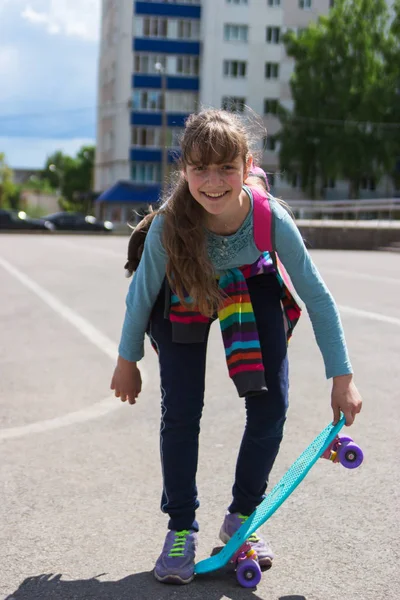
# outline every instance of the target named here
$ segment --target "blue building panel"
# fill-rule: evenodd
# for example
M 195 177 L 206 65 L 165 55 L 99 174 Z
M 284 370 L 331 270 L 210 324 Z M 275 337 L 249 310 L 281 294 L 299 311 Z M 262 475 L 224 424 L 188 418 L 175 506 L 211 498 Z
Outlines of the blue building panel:
M 161 150 L 157 149 L 139 148 L 132 148 L 130 152 L 130 160 L 137 162 L 149 162 L 160 163 L 162 159 L 162 155 Z
M 189 113 L 171 113 L 167 115 L 167 120 L 169 128 L 170 127 L 177 127 L 181 128 L 185 126 L 185 122 L 188 117 L 189 117 Z
M 162 117 L 161 113 L 145 112 L 131 112 L 131 125 L 155 126 L 162 126 Z
M 167 77 L 167 89 L 172 90 L 198 91 L 200 86 L 199 85 L 199 77 Z
M 131 125 L 142 126 L 162 126 L 162 113 L 154 112 L 131 112 Z M 189 115 L 188 113 L 167 113 L 167 121 L 168 127 L 184 127 L 185 122 Z
M 180 17 L 198 19 L 201 17 L 201 6 L 199 5 L 176 4 L 156 2 L 139 2 L 135 2 L 135 15 L 153 15 L 171 17 Z
M 200 42 L 194 41 L 181 41 L 165 39 L 149 38 L 133 38 L 133 50 L 137 52 L 145 52 L 160 53 L 184 55 L 200 55 Z
M 130 149 L 130 162 L 143 162 L 162 163 L 162 149 L 135 148 Z M 175 149 L 168 149 L 168 163 L 172 163 L 176 161 L 180 154 L 179 150 Z
M 199 77 L 167 77 L 167 90 L 199 91 Z M 141 88 L 152 89 L 162 89 L 162 80 L 161 76 L 155 75 L 132 75 L 132 87 L 135 89 Z

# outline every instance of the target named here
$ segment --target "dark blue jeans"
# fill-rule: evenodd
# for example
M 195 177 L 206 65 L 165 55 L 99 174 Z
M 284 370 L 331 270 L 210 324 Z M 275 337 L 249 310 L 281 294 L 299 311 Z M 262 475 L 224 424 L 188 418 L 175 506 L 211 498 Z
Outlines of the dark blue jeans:
M 198 528 L 194 513 L 199 506 L 197 494 L 196 477 L 198 458 L 198 440 L 204 399 L 207 338 L 203 343 L 183 344 L 172 342 L 171 323 L 164 316 L 164 290 L 162 290 L 154 307 L 150 321 L 149 333 L 158 350 L 160 369 L 162 400 L 162 411 L 160 437 L 160 448 L 163 478 L 161 509 L 170 516 L 168 527 L 175 530 Z M 247 280 L 248 287 L 257 325 L 265 370 L 268 391 L 260 394 L 245 398 L 246 414 L 246 424 L 236 466 L 235 480 L 232 491 L 233 499 L 228 511 L 249 515 L 263 500 L 270 472 L 278 453 L 288 406 L 288 369 L 287 346 L 280 300 L 281 289 L 275 275 L 259 275 Z M 232 411 L 240 399 L 232 398 Z

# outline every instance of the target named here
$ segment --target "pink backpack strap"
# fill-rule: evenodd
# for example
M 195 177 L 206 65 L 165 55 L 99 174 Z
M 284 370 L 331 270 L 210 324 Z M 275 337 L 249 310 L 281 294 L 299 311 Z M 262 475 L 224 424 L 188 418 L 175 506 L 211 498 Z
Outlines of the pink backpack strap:
M 253 220 L 254 240 L 257 247 L 261 252 L 270 252 L 274 250 L 272 228 L 273 216 L 269 200 L 267 193 L 257 186 L 251 186 L 251 190 L 253 195 Z

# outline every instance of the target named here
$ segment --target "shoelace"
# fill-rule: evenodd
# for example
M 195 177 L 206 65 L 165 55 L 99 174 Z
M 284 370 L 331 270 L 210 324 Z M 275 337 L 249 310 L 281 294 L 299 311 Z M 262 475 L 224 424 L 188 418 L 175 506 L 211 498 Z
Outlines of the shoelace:
M 255 532 L 246 539 L 251 543 L 256 543 L 260 541 L 260 539 Z M 239 514 L 238 517 L 241 521 L 242 526 L 247 520 L 248 520 L 249 516 L 244 516 L 246 515 Z
M 181 531 L 176 531 L 175 534 L 174 542 L 168 555 L 170 557 L 184 557 L 184 551 L 187 537 L 191 532 L 188 530 L 183 530 Z

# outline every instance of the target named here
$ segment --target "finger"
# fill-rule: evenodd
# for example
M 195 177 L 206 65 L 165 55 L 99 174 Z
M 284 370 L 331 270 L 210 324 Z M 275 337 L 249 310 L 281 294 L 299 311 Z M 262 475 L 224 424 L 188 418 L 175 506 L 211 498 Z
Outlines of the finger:
M 115 390 L 114 394 L 115 396 L 115 397 L 119 398 L 120 396 L 120 390 L 116 389 Z
M 335 425 L 339 422 L 340 418 L 340 409 L 338 406 L 334 406 L 332 407 L 333 411 L 333 424 Z
M 134 404 L 136 403 L 136 400 L 134 396 L 129 396 L 128 399 L 129 400 L 129 404 L 133 405 Z
M 347 409 L 348 410 L 344 411 L 345 421 L 345 425 L 348 427 L 352 425 L 354 421 L 354 418 L 351 410 Z
M 120 398 L 122 402 L 126 402 L 127 398 L 126 394 L 125 393 L 121 393 L 120 396 Z
M 116 389 L 115 388 L 115 383 L 114 376 L 113 376 L 111 381 L 110 388 L 112 390 Z

